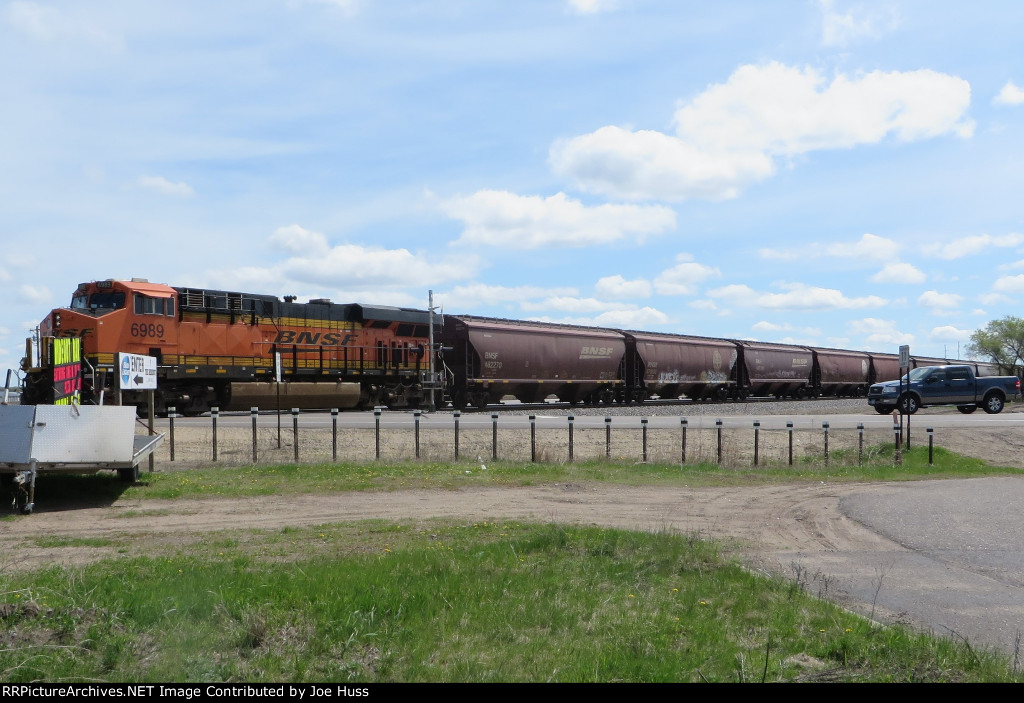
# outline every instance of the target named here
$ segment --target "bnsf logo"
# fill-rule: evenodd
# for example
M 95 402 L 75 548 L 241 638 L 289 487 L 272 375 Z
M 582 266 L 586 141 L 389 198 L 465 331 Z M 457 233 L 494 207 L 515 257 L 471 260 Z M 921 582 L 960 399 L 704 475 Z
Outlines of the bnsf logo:
M 613 347 L 582 346 L 579 359 L 601 359 L 610 358 L 613 351 Z
M 335 332 L 319 333 L 290 331 L 286 330 L 278 332 L 274 340 L 274 344 L 294 344 L 317 345 L 335 346 L 348 344 L 354 336 L 350 334 L 342 335 Z

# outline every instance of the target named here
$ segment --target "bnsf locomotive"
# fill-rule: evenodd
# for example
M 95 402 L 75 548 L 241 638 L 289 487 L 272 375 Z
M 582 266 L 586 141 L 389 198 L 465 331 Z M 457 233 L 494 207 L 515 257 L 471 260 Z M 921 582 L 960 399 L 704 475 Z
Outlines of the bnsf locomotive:
M 444 399 L 457 408 L 482 407 L 512 397 L 526 403 L 555 398 L 567 403 L 633 404 L 655 397 L 710 401 L 743 400 L 749 397 L 808 398 L 827 396 L 864 397 L 871 384 L 900 377 L 898 355 L 726 339 L 452 315 L 436 321 L 427 310 L 335 303 L 320 298 L 297 304 L 296 299 L 152 284 L 142 280 L 107 280 L 80 284 L 69 308 L 55 309 L 40 323 L 38 354 L 27 353 L 22 403 L 54 403 L 60 368 L 55 340 L 81 338 L 81 402 L 103 402 L 102 395 L 118 392 L 118 352 L 157 358 L 156 412 L 163 414 L 169 406 L 184 414 L 198 414 L 216 406 L 226 410 L 312 408 L 420 407 Z M 149 397 L 143 391 L 123 391 L 118 402 L 143 406 Z M 995 364 L 971 362 L 978 375 L 998 375 L 1003 371 Z M 914 357 L 911 366 L 946 364 L 946 359 Z
M 424 379 L 428 368 L 429 313 L 405 308 L 332 303 L 324 298 L 296 304 L 294 298 L 175 287 L 135 279 L 98 281 L 80 284 L 68 308 L 54 309 L 40 324 L 38 354 L 29 349 L 24 364 L 26 373 L 22 401 L 27 405 L 54 402 L 53 360 L 48 358 L 54 338 L 76 337 L 82 340 L 83 377 L 81 403 L 99 402 L 117 392 L 118 352 L 156 357 L 158 372 L 154 411 L 163 414 L 169 406 L 184 414 L 198 414 L 215 406 L 221 409 L 339 407 L 416 407 L 425 401 Z M 145 391 L 124 391 L 119 402 L 143 406 L 146 402 Z M 282 383 L 275 383 L 279 371 Z

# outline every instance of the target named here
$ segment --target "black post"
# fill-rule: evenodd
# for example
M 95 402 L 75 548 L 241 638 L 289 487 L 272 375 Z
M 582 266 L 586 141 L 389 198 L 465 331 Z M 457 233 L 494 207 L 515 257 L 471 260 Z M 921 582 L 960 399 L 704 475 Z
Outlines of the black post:
M 169 443 L 170 461 L 175 461 L 174 422 L 176 411 L 176 407 L 168 407 L 169 431 Z
M 681 464 L 686 464 L 686 458 L 687 428 L 688 422 L 686 418 L 681 418 Z
M 829 463 L 829 422 L 823 422 L 824 442 L 824 458 L 825 466 L 828 467 Z
M 934 431 L 932 427 L 927 427 L 926 430 L 928 438 L 928 444 L 929 450 L 928 457 L 928 462 L 930 466 L 933 465 L 933 431 Z
M 299 408 L 292 408 L 291 411 L 293 419 L 293 452 L 294 460 L 297 464 L 299 461 L 299 441 L 298 424 Z
M 793 422 L 787 422 L 786 426 L 788 431 L 788 463 L 791 467 L 793 464 Z
M 902 464 L 901 447 L 901 438 L 900 425 L 895 423 L 893 426 L 895 448 L 894 459 L 894 463 L 897 467 Z
M 722 461 L 723 446 L 722 445 L 722 436 L 723 422 L 720 418 L 716 420 L 717 436 L 717 461 L 720 465 Z
M 536 415 L 530 415 L 529 418 L 530 424 L 531 446 L 531 462 L 536 462 Z
M 212 429 L 212 459 L 215 463 L 217 460 L 217 424 L 219 413 L 219 407 L 211 407 Z
M 611 427 L 612 417 L 605 417 L 605 421 L 606 431 L 605 435 L 606 443 L 606 459 L 610 459 L 611 455 Z
M 374 407 L 375 429 L 375 457 L 378 461 L 380 458 L 380 425 L 381 407 Z
M 760 421 L 753 421 L 754 433 L 754 465 L 756 468 L 759 464 L 759 435 Z
M 415 451 L 415 456 L 418 460 L 420 457 L 420 423 L 422 411 L 418 409 L 414 411 L 414 429 Z
M 642 430 L 642 449 L 643 463 L 648 463 L 648 418 L 641 418 Z
M 857 427 L 858 431 L 858 465 L 861 466 L 863 465 L 863 453 L 864 431 L 864 427 L 863 423 L 859 423 Z
M 497 461 L 498 455 L 498 413 L 492 412 L 491 416 L 492 422 L 492 459 Z
M 457 462 L 459 458 L 459 430 L 461 414 L 461 411 L 455 410 L 453 414 L 454 420 L 454 458 Z
M 337 408 L 331 408 L 332 424 L 332 462 L 337 462 L 337 424 L 339 409 Z
M 574 416 L 569 414 L 568 419 L 568 460 L 571 464 L 574 459 Z
M 256 464 L 258 460 L 257 439 L 257 427 L 258 407 L 251 407 L 252 444 L 252 460 L 253 464 Z

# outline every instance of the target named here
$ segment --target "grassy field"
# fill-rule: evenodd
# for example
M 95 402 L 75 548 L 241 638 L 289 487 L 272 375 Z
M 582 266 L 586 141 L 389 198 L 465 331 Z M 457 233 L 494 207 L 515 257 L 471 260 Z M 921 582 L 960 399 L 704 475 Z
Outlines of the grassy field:
M 799 580 L 782 581 L 753 574 L 723 555 L 718 544 L 690 536 L 550 525 L 436 520 L 423 523 L 366 522 L 271 530 L 232 530 L 207 534 L 183 544 L 159 541 L 145 557 L 124 555 L 79 567 L 0 573 L 0 668 L 4 681 L 245 682 L 778 682 L 805 681 L 996 682 L 1024 680 L 1013 661 L 957 641 L 924 636 L 899 627 L 883 627 L 807 594 Z M 661 484 L 747 484 L 755 482 L 902 480 L 1015 473 L 937 450 L 934 467 L 927 464 L 927 449 L 915 449 L 898 468 L 882 449 L 870 466 L 806 464 L 760 471 L 724 470 L 712 465 L 640 465 L 593 462 L 578 465 L 402 463 L 218 468 L 147 475 L 122 495 L 140 500 L 432 487 L 449 488 L 478 484 L 523 485 L 566 480 Z M 103 497 L 124 490 L 108 476 L 66 477 L 40 487 L 50 501 Z M 38 546 L 115 547 L 125 537 L 69 539 L 37 537 Z

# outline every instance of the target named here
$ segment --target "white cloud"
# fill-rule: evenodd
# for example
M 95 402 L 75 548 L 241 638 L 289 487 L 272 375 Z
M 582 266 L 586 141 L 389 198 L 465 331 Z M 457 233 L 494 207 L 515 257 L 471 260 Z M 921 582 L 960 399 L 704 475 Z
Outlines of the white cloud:
M 751 330 L 758 333 L 792 332 L 809 337 L 816 337 L 821 335 L 823 331 L 819 328 L 809 327 L 798 327 L 788 323 L 777 324 L 766 321 L 760 321 L 751 326 Z
M 87 16 L 77 13 L 73 16 L 49 6 L 23 0 L 16 0 L 7 5 L 4 14 L 9 24 L 15 29 L 37 41 L 52 44 L 82 41 L 92 45 L 106 47 L 112 49 L 120 49 L 123 44 L 122 39 L 95 25 Z
M 876 308 L 884 306 L 889 302 L 885 299 L 874 295 L 850 298 L 838 290 L 805 285 L 801 283 L 778 284 L 787 291 L 783 293 L 758 292 L 745 285 L 734 284 L 708 291 L 707 295 L 712 298 L 722 300 L 736 307 L 748 307 L 772 309 L 815 310 Z
M 465 228 L 458 242 L 482 244 L 521 249 L 530 249 L 553 246 L 578 247 L 609 243 L 629 236 L 641 241 L 647 235 L 660 234 L 675 227 L 676 213 L 668 207 L 605 204 L 590 208 L 562 193 L 545 198 L 537 196 L 522 196 L 504 191 L 483 190 L 467 197 L 454 197 L 442 203 L 441 208 L 447 215 L 464 223 Z
M 53 299 L 53 295 L 45 285 L 41 285 L 37 286 L 29 284 L 22 284 L 19 289 L 21 299 L 20 302 L 37 305 L 50 305 Z
M 845 10 L 836 9 L 834 0 L 821 0 L 822 20 L 822 44 L 829 47 L 844 47 L 862 39 L 876 39 L 899 26 L 898 16 L 894 7 L 875 2 L 868 5 L 858 4 Z
M 577 289 L 568 287 L 546 288 L 534 286 L 500 286 L 474 283 L 455 287 L 449 292 L 437 294 L 435 298 L 443 304 L 448 303 L 465 306 L 467 301 L 485 305 L 499 305 L 504 304 L 522 307 L 531 300 L 562 296 L 573 296 L 579 294 Z
M 550 151 L 549 162 L 554 173 L 569 180 L 582 190 L 624 199 L 678 201 L 693 198 L 717 200 L 735 198 L 743 186 L 767 178 L 775 172 L 775 165 L 767 154 L 748 151 L 714 151 L 675 137 L 651 130 L 632 131 L 616 126 L 605 126 L 590 134 L 556 142 Z
M 929 308 L 936 314 L 941 314 L 958 308 L 963 301 L 963 297 L 957 294 L 945 293 L 940 293 L 937 291 L 931 290 L 925 292 L 918 297 L 917 301 L 921 306 Z
M 813 242 L 794 249 L 781 249 L 763 248 L 758 251 L 759 258 L 772 260 L 793 261 L 800 261 L 814 258 L 831 257 L 868 263 L 897 259 L 902 246 L 894 240 L 869 233 L 864 233 L 859 240 L 852 242 L 837 242 L 825 244 Z
M 1004 276 L 999 278 L 994 282 L 992 287 L 994 291 L 1001 293 L 1020 293 L 1024 292 L 1024 274 L 1013 276 Z M 986 302 L 986 304 L 993 304 L 983 299 L 982 302 Z
M 864 233 L 858 241 L 851 243 L 834 243 L 826 246 L 826 253 L 830 256 L 848 259 L 853 259 L 871 261 L 881 260 L 882 261 L 896 258 L 901 248 L 899 244 L 893 240 L 868 233 Z
M 676 258 L 679 263 L 659 274 L 654 281 L 655 290 L 662 295 L 692 295 L 704 281 L 721 275 L 719 269 L 691 261 L 688 254 L 679 254 Z
M 600 313 L 612 311 L 635 310 L 637 306 L 624 303 L 612 303 L 592 298 L 583 298 L 568 296 L 555 296 L 532 302 L 525 302 L 520 306 L 525 310 L 556 310 L 574 313 Z
M 450 281 L 471 278 L 482 265 L 476 257 L 466 255 L 436 259 L 402 248 L 390 249 L 349 244 L 330 246 L 323 234 L 306 230 L 297 224 L 277 229 L 270 239 L 271 243 L 294 254 L 270 267 L 240 267 L 207 274 L 226 285 L 245 290 L 253 290 L 311 288 L 316 290 L 333 289 L 348 291 L 373 290 L 381 291 L 420 287 L 425 288 Z
M 317 5 L 325 5 L 339 11 L 346 16 L 353 16 L 358 12 L 363 0 L 303 0 L 307 3 Z
M 1024 235 L 1013 233 L 1004 235 L 994 236 L 986 234 L 969 236 L 954 240 L 944 244 L 938 244 L 929 246 L 924 249 L 925 253 L 943 259 L 952 260 L 987 251 L 993 248 L 1004 248 L 1018 246 L 1024 244 Z
M 593 317 L 572 317 L 554 318 L 546 316 L 529 318 L 536 321 L 612 328 L 633 329 L 650 329 L 669 323 L 669 317 L 653 307 L 645 307 L 626 310 L 617 310 L 609 311 Z
M 886 265 L 878 272 L 870 278 L 871 282 L 905 284 L 915 284 L 924 282 L 927 278 L 924 273 L 912 265 L 907 263 L 893 263 Z
M 1013 303 L 1014 299 L 1001 293 L 990 293 L 977 296 L 978 301 L 985 305 L 996 306 Z
M 627 281 L 621 274 L 600 278 L 595 285 L 595 292 L 600 296 L 611 299 L 632 298 L 645 298 L 651 296 L 652 288 L 650 281 L 642 279 Z
M 138 183 L 143 187 L 161 194 L 179 197 L 190 197 L 195 194 L 193 188 L 186 183 L 182 182 L 175 183 L 159 176 L 143 176 L 138 179 Z
M 309 256 L 326 255 L 330 248 L 324 234 L 306 229 L 297 224 L 278 228 L 270 238 L 271 243 L 284 250 L 299 254 L 305 254 Z
M 571 11 L 580 14 L 595 14 L 613 10 L 618 8 L 619 0 L 568 0 L 568 4 Z
M 548 157 L 553 171 L 584 190 L 621 198 L 677 201 L 695 197 L 713 199 L 734 198 L 743 186 L 775 173 L 774 157 L 787 157 L 821 149 L 837 149 L 877 143 L 890 136 L 905 143 L 952 133 L 965 137 L 973 134 L 974 122 L 965 117 L 970 101 L 970 85 L 960 78 L 927 70 L 904 72 L 874 72 L 851 77 L 839 73 L 829 82 L 812 68 L 798 69 L 775 62 L 764 66 L 745 65 L 736 70 L 725 83 L 713 85 L 677 110 L 674 116 L 675 137 L 651 130 L 632 131 L 616 126 L 605 126 L 589 134 L 555 142 Z
M 969 340 L 973 330 L 962 330 L 950 325 L 934 327 L 928 335 L 928 340 L 934 342 L 956 342 Z
M 852 320 L 847 324 L 851 334 L 860 336 L 864 339 L 866 348 L 874 350 L 887 351 L 892 351 L 891 347 L 907 344 L 912 344 L 915 338 L 913 334 L 905 333 L 898 330 L 896 322 L 891 320 L 883 320 L 875 318 L 864 318 L 860 320 Z
M 1024 88 L 1019 87 L 1013 81 L 1008 81 L 1002 88 L 997 96 L 992 100 L 993 104 L 1014 106 L 1024 104 Z

